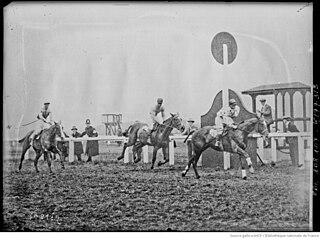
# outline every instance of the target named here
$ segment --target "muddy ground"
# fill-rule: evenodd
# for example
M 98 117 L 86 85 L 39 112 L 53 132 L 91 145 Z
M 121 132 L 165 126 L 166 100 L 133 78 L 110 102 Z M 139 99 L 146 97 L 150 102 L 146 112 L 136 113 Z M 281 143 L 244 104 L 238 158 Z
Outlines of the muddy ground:
M 4 230 L 9 231 L 192 231 L 306 231 L 309 227 L 309 191 L 310 179 L 308 169 L 300 170 L 291 166 L 289 161 L 279 162 L 275 167 L 258 165 L 255 174 L 248 174 L 248 180 L 241 179 L 241 172 L 238 168 L 226 171 L 209 168 L 199 167 L 200 180 L 196 180 L 192 168 L 185 178 L 181 178 L 181 171 L 185 168 L 187 158 L 185 146 L 181 142 L 175 152 L 175 166 L 164 165 L 151 170 L 150 163 L 125 164 L 121 161 L 116 160 L 121 148 L 116 145 L 100 144 L 101 155 L 95 158 L 92 163 L 78 162 L 71 163 L 67 162 L 65 170 L 61 169 L 60 163 L 56 160 L 52 162 L 53 174 L 49 174 L 47 163 L 39 159 L 39 166 L 40 174 L 35 172 L 32 159 L 24 160 L 22 172 L 17 173 L 18 165 L 14 155 L 7 152 L 3 158 L 3 186 Z M 163 158 L 160 152 L 159 159 Z

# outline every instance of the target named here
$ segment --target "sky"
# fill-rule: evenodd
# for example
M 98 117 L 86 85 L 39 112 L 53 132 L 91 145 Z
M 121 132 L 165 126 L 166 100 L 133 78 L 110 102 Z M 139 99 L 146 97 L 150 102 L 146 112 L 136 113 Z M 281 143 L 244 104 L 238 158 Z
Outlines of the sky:
M 183 119 L 193 118 L 200 123 L 200 117 L 208 111 L 216 94 L 222 89 L 229 88 L 237 92 L 248 110 L 252 110 L 251 97 L 240 92 L 260 85 L 298 81 L 312 86 L 313 79 L 312 72 L 313 37 L 312 26 L 312 6 L 305 3 L 272 3 L 267 4 L 255 3 L 125 3 L 59 3 L 12 3 L 4 9 L 4 79 L 3 83 L 4 111 L 4 121 L 5 137 L 20 137 L 32 129 L 32 124 L 23 128 L 22 125 L 33 121 L 45 101 L 50 101 L 54 119 L 62 122 L 67 132 L 74 125 L 82 130 L 85 126 L 85 121 L 88 117 L 94 126 L 102 128 L 102 114 L 109 113 L 123 114 L 123 122 L 131 122 L 137 120 L 148 122 L 150 108 L 155 105 L 158 97 L 163 98 L 167 114 L 178 112 Z M 238 50 L 236 58 L 232 64 L 222 65 L 213 58 L 211 51 L 211 43 L 214 36 L 221 32 L 228 32 L 235 38 Z M 311 112 L 312 99 L 309 95 L 307 112 Z M 267 100 L 272 106 L 273 100 L 271 95 Z

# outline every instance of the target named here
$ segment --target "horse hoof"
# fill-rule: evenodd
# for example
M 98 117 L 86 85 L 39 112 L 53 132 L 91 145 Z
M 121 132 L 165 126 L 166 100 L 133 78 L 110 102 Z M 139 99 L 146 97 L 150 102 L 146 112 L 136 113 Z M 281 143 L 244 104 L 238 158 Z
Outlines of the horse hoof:
M 182 173 L 182 177 L 185 177 L 187 175 L 184 173 Z
M 152 166 L 151 169 L 152 170 L 155 168 Z
M 123 159 L 123 157 L 118 157 L 117 160 L 119 160 Z
M 248 178 L 245 176 L 242 178 L 245 180 Z
M 196 179 L 200 179 L 200 178 L 199 174 L 197 177 L 196 175 Z

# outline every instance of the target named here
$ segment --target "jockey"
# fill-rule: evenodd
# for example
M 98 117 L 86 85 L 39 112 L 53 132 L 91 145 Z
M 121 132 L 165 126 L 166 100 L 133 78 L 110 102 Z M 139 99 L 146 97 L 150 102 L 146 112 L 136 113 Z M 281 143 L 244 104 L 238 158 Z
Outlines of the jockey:
M 45 102 L 43 107 L 41 108 L 39 113 L 37 116 L 38 120 L 36 123 L 35 131 L 31 134 L 30 139 L 30 145 L 32 146 L 34 140 L 36 135 L 37 135 L 44 129 L 48 128 L 52 125 L 53 125 L 52 115 L 52 111 L 49 108 L 50 103 L 49 102 Z
M 162 98 L 158 98 L 157 101 L 157 105 L 154 106 L 150 111 L 150 116 L 153 124 L 153 128 L 151 130 L 150 135 L 156 129 L 156 125 L 159 124 L 163 124 L 163 120 L 165 119 L 165 115 L 164 111 L 165 111 L 164 107 L 162 106 L 163 100 Z M 161 116 L 159 120 L 159 115 Z
M 240 107 L 239 107 L 234 99 L 230 99 L 229 102 L 229 106 L 226 107 L 221 109 L 217 113 L 217 115 L 215 119 L 215 123 L 217 128 L 217 138 L 215 146 L 219 147 L 220 145 L 220 141 L 222 137 L 223 130 L 223 126 L 226 125 L 235 129 L 238 127 L 234 124 L 233 118 L 237 117 L 240 111 Z

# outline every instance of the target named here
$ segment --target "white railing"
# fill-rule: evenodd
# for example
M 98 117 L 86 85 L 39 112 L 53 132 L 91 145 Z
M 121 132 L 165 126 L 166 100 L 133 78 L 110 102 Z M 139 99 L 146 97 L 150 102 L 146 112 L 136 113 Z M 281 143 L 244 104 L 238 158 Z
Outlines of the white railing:
M 102 140 L 107 141 L 113 142 L 117 142 L 122 141 L 120 142 L 126 143 L 128 140 L 128 138 L 119 136 L 97 136 L 99 137 L 79 138 L 65 138 L 64 141 L 68 141 L 69 143 L 69 162 L 73 162 L 74 160 L 74 142 Z M 174 165 L 174 144 L 173 140 L 180 141 L 184 140 L 187 137 L 184 135 L 173 135 L 175 136 L 170 136 L 169 149 L 169 165 Z M 143 152 L 142 152 L 143 160 L 144 164 L 149 162 L 149 150 L 147 145 L 142 148 Z M 129 151 L 131 147 L 128 147 L 125 152 L 124 157 L 124 163 L 128 163 L 130 162 L 129 155 Z M 198 165 L 201 166 L 202 164 L 202 157 L 198 160 Z M 188 141 L 192 140 L 189 136 Z
M 286 137 L 297 137 L 298 139 L 299 164 L 300 165 L 304 165 L 300 168 L 304 168 L 305 163 L 304 148 L 304 139 L 312 137 L 310 132 L 280 133 L 274 133 L 276 132 L 268 134 L 271 139 L 271 161 L 276 162 L 277 158 L 276 139 L 283 139 Z M 74 142 L 88 141 L 97 140 L 113 141 L 115 142 L 120 141 L 124 143 L 128 141 L 128 137 L 114 136 L 97 136 L 99 137 L 83 138 L 65 138 L 64 142 L 65 141 L 69 141 L 69 162 L 74 162 Z M 180 141 L 184 140 L 186 136 L 184 135 L 176 135 L 170 136 L 169 149 L 169 165 L 174 165 L 174 145 L 173 140 Z M 250 134 L 249 137 L 257 138 L 257 146 L 258 144 L 257 153 L 260 155 L 264 155 L 263 140 L 261 134 Z M 143 163 L 149 163 L 148 146 L 143 146 Z M 129 149 L 132 147 L 128 147 L 125 152 L 124 159 L 124 163 L 129 163 Z M 227 169 L 230 167 L 230 158 L 224 161 L 224 168 Z M 3 142 L 17 142 L 17 140 L 11 139 L 4 139 Z M 198 166 L 202 165 L 202 156 L 198 162 Z M 187 141 L 191 140 L 190 136 Z

